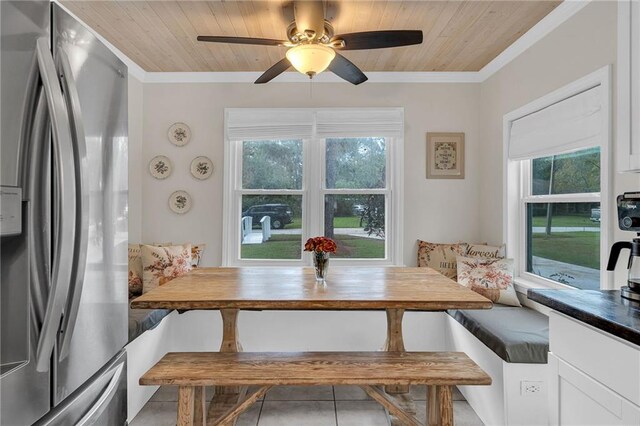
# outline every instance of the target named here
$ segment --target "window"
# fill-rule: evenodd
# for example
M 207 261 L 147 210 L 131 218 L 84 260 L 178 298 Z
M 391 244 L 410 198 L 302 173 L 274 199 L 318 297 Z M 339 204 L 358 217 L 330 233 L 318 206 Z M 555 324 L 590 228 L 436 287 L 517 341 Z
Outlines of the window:
M 570 153 L 537 158 L 528 161 L 525 182 L 524 210 L 526 214 L 526 233 L 525 240 L 526 272 L 564 284 L 583 289 L 600 289 L 600 225 L 601 219 L 600 198 L 601 170 L 600 147 Z
M 232 109 L 226 111 L 225 125 L 227 133 L 225 163 L 226 177 L 225 206 L 225 253 L 222 260 L 225 265 L 255 264 L 260 265 L 309 264 L 311 258 L 303 254 L 303 245 L 307 238 L 319 235 L 329 236 L 336 241 L 339 250 L 332 257 L 335 263 L 395 264 L 400 261 L 400 226 L 398 222 L 401 193 L 398 189 L 399 179 L 393 172 L 401 170 L 402 109 L 365 109 L 330 110 Z M 286 119 L 290 111 L 295 111 L 295 119 Z
M 605 68 L 552 93 L 505 116 L 505 144 L 506 238 L 508 255 L 516 260 L 516 283 L 527 286 L 567 286 L 583 289 L 608 288 L 607 275 L 600 272 L 608 254 L 609 192 L 608 168 L 609 132 L 609 71 Z

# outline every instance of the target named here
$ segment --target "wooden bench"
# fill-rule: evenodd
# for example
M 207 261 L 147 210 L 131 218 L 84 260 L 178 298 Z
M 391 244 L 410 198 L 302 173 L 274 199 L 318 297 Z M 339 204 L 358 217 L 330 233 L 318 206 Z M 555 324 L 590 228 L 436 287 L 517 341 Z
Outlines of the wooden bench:
M 420 426 L 415 417 L 402 410 L 379 386 L 394 385 L 427 385 L 427 425 L 453 425 L 453 409 L 451 385 L 491 385 L 491 378 L 464 353 L 456 352 L 318 352 L 252 353 L 188 352 L 184 353 L 168 353 L 139 380 L 141 385 L 179 385 L 178 426 L 198 424 L 223 425 L 232 425 L 237 417 L 265 394 L 270 387 L 281 385 L 357 385 L 406 425 Z M 204 386 L 215 386 L 239 387 L 257 386 L 258 388 L 218 418 L 206 421 L 205 397 Z

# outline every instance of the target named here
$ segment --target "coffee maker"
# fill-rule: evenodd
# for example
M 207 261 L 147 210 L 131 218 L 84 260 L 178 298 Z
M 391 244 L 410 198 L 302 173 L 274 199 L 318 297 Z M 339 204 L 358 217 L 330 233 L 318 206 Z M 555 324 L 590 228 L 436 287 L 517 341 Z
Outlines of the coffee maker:
M 621 293 L 622 297 L 636 301 L 640 301 L 640 192 L 629 192 L 617 197 L 618 223 L 620 229 L 637 233 L 637 237 L 630 241 L 619 241 L 614 244 L 611 249 L 609 261 L 607 267 L 608 272 L 614 270 L 622 249 L 629 249 L 630 251 L 628 262 L 628 275 L 627 286 L 621 287 Z

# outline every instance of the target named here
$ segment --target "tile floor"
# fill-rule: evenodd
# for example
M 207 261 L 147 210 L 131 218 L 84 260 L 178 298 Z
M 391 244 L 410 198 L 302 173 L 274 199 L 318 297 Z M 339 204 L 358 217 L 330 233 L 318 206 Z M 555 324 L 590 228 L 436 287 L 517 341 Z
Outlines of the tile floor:
M 326 386 L 308 387 L 286 386 L 271 389 L 262 401 L 255 404 L 238 419 L 237 426 L 388 426 L 389 422 L 385 411 L 379 404 L 372 400 L 358 387 L 342 386 Z M 168 386 L 160 388 L 129 426 L 172 426 L 176 423 L 177 391 L 175 387 Z M 484 425 L 456 388 L 454 392 L 454 421 L 456 426 L 476 426 Z M 426 416 L 425 387 L 417 386 L 411 389 L 416 405 L 419 420 L 423 422 Z

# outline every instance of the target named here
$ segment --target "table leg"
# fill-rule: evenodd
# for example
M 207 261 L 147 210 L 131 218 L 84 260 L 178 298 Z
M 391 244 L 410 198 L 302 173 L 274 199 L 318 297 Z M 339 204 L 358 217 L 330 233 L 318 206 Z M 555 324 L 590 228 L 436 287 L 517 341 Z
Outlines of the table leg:
M 383 350 L 391 352 L 405 352 L 405 348 L 403 339 L 402 322 L 404 314 L 404 309 L 386 309 L 387 325 L 387 336 Z M 409 386 L 403 385 L 392 385 L 385 387 L 385 392 L 395 401 L 398 406 L 411 415 L 416 415 L 415 403 L 409 394 Z M 390 418 L 392 426 L 403 425 L 401 420 L 390 414 Z
M 405 352 L 405 348 L 403 339 L 402 322 L 404 311 L 403 309 L 386 309 L 387 325 L 387 336 L 383 350 L 390 352 Z M 409 386 L 404 386 L 395 385 L 391 386 L 386 386 L 385 391 L 390 394 L 401 394 L 409 392 Z
M 247 388 L 214 386 L 214 395 L 209 406 L 207 414 L 207 424 L 211 423 L 220 417 L 228 410 L 237 404 L 244 396 Z M 238 332 L 237 321 L 239 309 L 221 309 L 220 312 L 223 323 L 223 333 L 220 352 L 242 352 L 242 347 L 238 339 Z

